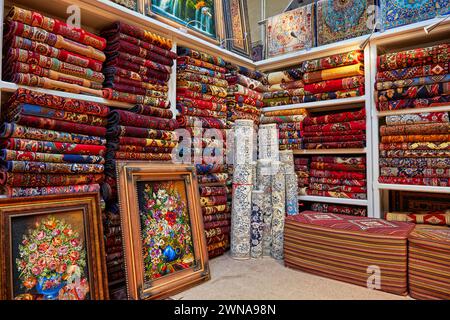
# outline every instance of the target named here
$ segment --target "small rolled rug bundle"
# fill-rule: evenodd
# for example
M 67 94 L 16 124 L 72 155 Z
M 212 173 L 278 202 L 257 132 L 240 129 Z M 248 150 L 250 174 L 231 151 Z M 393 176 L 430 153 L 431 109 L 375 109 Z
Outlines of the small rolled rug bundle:
M 385 121 L 386 124 L 380 126 L 380 135 L 381 137 L 379 166 L 380 164 L 380 173 L 379 182 L 391 184 L 408 184 L 442 186 L 449 186 L 450 168 L 450 163 L 448 151 L 450 148 L 450 124 L 448 112 L 434 112 L 428 113 L 409 114 L 386 116 Z
M 1 163 L 1 192 L 8 197 L 16 197 L 35 196 L 67 193 L 99 191 L 103 180 L 106 146 L 106 116 L 109 111 L 108 107 L 100 104 L 53 96 L 21 88 L 17 90 L 3 106 L 5 122 L 1 125 L 0 134 L 2 139 L 0 155 Z
M 3 63 L 5 67 L 3 71 L 3 79 L 23 85 L 97 96 L 102 96 L 102 85 L 105 79 L 102 73 L 102 65 L 106 58 L 104 51 L 106 44 L 106 40 L 83 29 L 70 26 L 59 20 L 45 16 L 40 13 L 13 6 L 6 18 L 4 42 L 8 46 L 5 51 Z
M 260 128 L 276 128 L 271 130 L 271 139 L 269 143 L 262 141 L 263 145 L 270 145 L 274 146 L 277 145 L 278 150 L 295 150 L 302 149 L 302 133 L 301 129 L 302 123 L 307 114 L 306 109 L 291 109 L 287 110 L 271 111 L 264 113 L 260 123 L 263 123 Z M 276 131 L 277 138 L 274 142 L 272 138 Z M 268 157 L 267 155 L 263 154 L 259 157 Z M 262 134 L 261 138 L 267 135 Z
M 116 23 L 102 31 L 102 36 L 106 38 L 107 42 L 105 51 L 106 55 L 103 71 L 105 77 L 103 93 L 103 98 L 134 104 L 139 104 L 166 109 L 170 107 L 168 100 L 168 83 L 174 61 L 177 57 L 177 53 L 171 51 L 172 47 L 171 40 L 163 38 L 146 30 L 120 22 Z
M 364 95 L 364 55 L 362 50 L 356 50 L 340 54 L 302 62 L 299 66 L 291 68 L 287 70 L 272 72 L 267 75 L 267 80 L 268 84 L 267 89 L 263 96 L 265 105 L 271 107 L 335 99 L 339 99 L 359 96 Z M 364 23 L 360 23 L 360 27 L 365 27 Z
M 450 88 L 449 81 L 450 77 L 449 62 L 450 43 L 443 43 L 428 47 L 389 53 L 378 56 L 377 65 L 378 69 L 376 77 L 376 90 L 377 110 L 382 111 L 416 108 L 423 108 L 449 104 L 450 98 Z

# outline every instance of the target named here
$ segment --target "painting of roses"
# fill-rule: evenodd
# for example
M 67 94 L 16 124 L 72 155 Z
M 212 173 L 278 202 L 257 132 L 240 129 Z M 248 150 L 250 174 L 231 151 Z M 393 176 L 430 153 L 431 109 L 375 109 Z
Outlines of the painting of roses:
M 98 208 L 98 193 L 72 195 L 40 197 L 36 199 L 1 199 L 0 204 L 0 221 L 2 231 L 5 235 L 1 240 L 1 264 L 6 272 L 1 278 L 1 296 L 6 299 L 27 300 L 89 300 L 106 298 L 107 294 L 104 290 L 106 286 L 106 278 L 103 274 L 104 270 L 103 244 L 100 212 Z
M 186 197 L 186 192 L 183 181 L 167 181 L 165 182 L 138 182 L 139 213 L 141 220 L 141 226 L 142 242 L 144 258 L 145 280 L 147 281 L 155 279 L 174 272 L 192 267 L 194 261 L 192 237 Z

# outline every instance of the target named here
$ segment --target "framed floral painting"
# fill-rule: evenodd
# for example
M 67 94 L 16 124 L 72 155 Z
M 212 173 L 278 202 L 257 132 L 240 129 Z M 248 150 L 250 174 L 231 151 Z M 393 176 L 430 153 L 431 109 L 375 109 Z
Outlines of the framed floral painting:
M 117 162 L 118 186 L 122 224 L 128 298 L 138 300 L 164 298 L 204 281 L 210 278 L 206 245 L 197 184 L 194 167 L 185 165 L 165 164 L 159 164 L 144 162 Z
M 208 40 L 218 43 L 223 38 L 225 31 L 223 24 L 223 12 L 221 0 L 144 0 L 144 12 L 145 14 L 160 20 L 170 25 L 177 27 L 182 27 L 190 30 L 195 35 Z
M 107 299 L 108 295 L 101 214 L 99 207 L 99 193 L 81 193 L 28 198 L 0 199 L 0 222 L 1 234 L 0 243 L 1 285 L 0 298 L 11 300 L 98 300 Z

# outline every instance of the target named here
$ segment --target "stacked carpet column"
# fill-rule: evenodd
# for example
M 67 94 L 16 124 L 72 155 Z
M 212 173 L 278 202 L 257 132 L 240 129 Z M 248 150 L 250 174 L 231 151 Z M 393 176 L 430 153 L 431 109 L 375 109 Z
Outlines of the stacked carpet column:
M 284 169 L 284 165 L 279 161 L 273 161 L 272 164 L 272 226 L 272 237 L 271 256 L 276 259 L 283 259 L 284 226 L 286 207 L 286 183 Z

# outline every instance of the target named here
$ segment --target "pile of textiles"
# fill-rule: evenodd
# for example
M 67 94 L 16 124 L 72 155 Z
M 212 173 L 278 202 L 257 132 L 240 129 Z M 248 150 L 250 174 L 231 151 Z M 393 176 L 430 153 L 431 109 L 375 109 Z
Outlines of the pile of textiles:
M 408 263 L 409 295 L 415 299 L 422 299 L 426 300 L 437 299 L 450 300 L 450 280 L 448 276 L 450 273 L 450 230 L 448 227 L 426 226 L 416 226 L 415 230 L 408 236 Z
M 304 119 L 302 128 L 303 142 L 304 149 L 331 149 L 354 148 L 364 148 L 366 145 L 366 113 L 364 108 L 356 111 L 350 111 L 324 115 L 315 117 L 309 116 Z
M 142 104 L 162 108 L 169 108 L 168 93 L 168 82 L 172 71 L 173 61 L 177 56 L 175 52 L 171 52 L 172 46 L 171 40 L 162 37 L 146 30 L 120 22 L 117 22 L 100 34 L 107 39 L 107 43 L 105 51 L 106 55 L 103 71 L 105 78 L 103 93 L 103 98 L 134 104 Z
M 195 163 L 200 191 L 200 199 L 204 221 L 208 252 L 210 258 L 223 254 L 229 247 L 230 243 L 231 195 L 230 182 L 226 163 L 227 129 L 227 91 L 228 83 L 226 77 L 226 62 L 220 58 L 188 48 L 178 47 L 177 74 L 177 120 L 180 128 L 185 128 L 187 137 L 180 137 L 179 156 L 186 162 Z
M 413 223 L 417 224 L 421 224 L 450 226 L 450 208 L 446 210 L 421 211 L 410 211 L 412 212 L 405 211 L 401 211 L 387 212 L 385 219 L 389 221 L 400 221 Z
M 261 120 L 261 124 L 277 124 L 278 135 L 279 149 L 282 150 L 297 150 L 302 149 L 302 134 L 301 130 L 303 121 L 307 115 L 306 109 L 299 108 L 298 109 L 294 109 L 274 111 L 265 111 Z
M 287 70 L 274 72 L 267 74 L 265 81 L 267 85 L 266 91 L 263 95 L 265 106 L 278 106 L 311 102 L 334 99 L 353 97 L 364 95 L 364 56 L 363 51 L 358 50 L 302 62 L 299 66 Z
M 60 97 L 36 92 L 21 88 L 14 93 L 2 108 L 3 123 L 0 130 L 1 147 L 1 160 L 0 183 L 3 194 L 9 197 L 35 196 L 53 194 L 88 192 L 95 192 L 100 190 L 99 184 L 103 182 L 106 145 L 106 125 L 109 108 L 101 104 Z
M 42 14 L 13 6 L 6 18 L 4 42 L 3 79 L 17 84 L 98 96 L 102 96 L 102 85 L 104 78 L 102 72 L 102 64 L 105 60 L 104 50 L 106 45 L 106 40 L 83 29 L 70 26 L 59 20 L 47 17 Z
M 306 195 L 306 190 L 308 186 L 309 188 L 310 178 L 310 158 L 308 157 L 295 157 L 294 160 L 295 171 L 297 175 L 297 178 L 299 190 L 299 195 Z
M 243 119 L 252 120 L 257 127 L 260 121 L 261 109 L 264 105 L 262 99 L 263 98 L 262 93 L 265 92 L 267 86 L 261 82 L 266 76 L 260 72 L 247 69 L 247 68 L 231 64 L 226 64 L 229 71 L 227 75 L 228 87 L 228 121 L 231 123 L 238 119 Z
M 366 217 L 367 215 L 367 208 L 362 206 L 339 205 L 339 204 L 324 203 L 314 202 L 315 203 L 311 203 L 310 209 L 311 211 L 327 213 L 341 214 L 355 216 L 361 216 Z
M 306 191 L 307 195 L 316 196 L 355 199 L 367 199 L 366 161 L 366 158 L 362 156 L 313 156 L 310 165 L 310 182 L 309 187 Z
M 380 55 L 377 62 L 376 87 L 377 110 L 382 111 L 415 108 L 424 108 L 443 105 L 447 105 L 450 101 L 450 74 L 449 70 L 450 48 L 450 43 L 445 43 L 433 46 Z
M 125 286 L 125 269 L 122 240 L 120 210 L 118 204 L 114 203 L 115 204 L 110 204 L 104 212 L 103 219 L 103 227 L 105 243 L 106 262 L 108 281 L 110 287 L 110 291 L 117 287 Z
M 408 283 L 407 272 L 408 236 L 414 227 L 413 224 L 401 222 L 390 222 L 380 219 L 310 211 L 306 211 L 300 214 L 286 217 L 285 234 L 285 266 L 322 276 L 366 287 L 368 284 L 368 271 L 370 275 L 377 270 L 381 278 L 377 283 L 381 286 L 379 290 L 406 296 Z M 378 267 L 373 269 L 367 266 Z M 369 284 L 377 284 L 369 281 Z
M 380 127 L 380 172 L 379 183 L 419 185 L 441 186 L 445 187 L 450 186 L 450 125 L 448 112 L 431 112 L 429 113 L 407 114 L 386 116 L 385 120 L 385 124 Z

